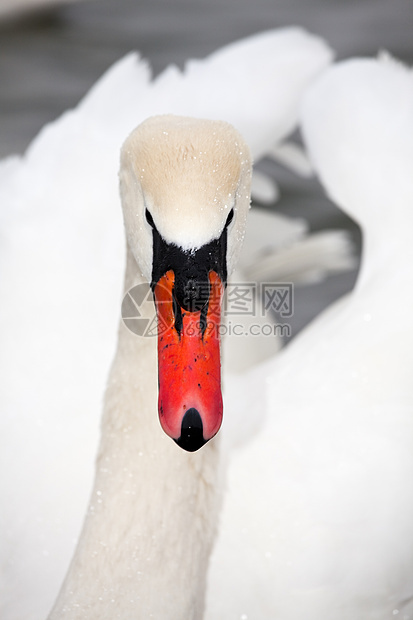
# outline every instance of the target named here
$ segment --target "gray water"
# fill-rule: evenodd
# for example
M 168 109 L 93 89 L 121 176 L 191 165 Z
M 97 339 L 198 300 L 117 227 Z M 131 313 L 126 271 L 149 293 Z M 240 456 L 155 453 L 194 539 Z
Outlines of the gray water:
M 336 51 L 338 60 L 351 56 L 374 55 L 383 48 L 411 65 L 413 60 L 413 0 L 159 0 L 85 0 L 81 2 L 23 15 L 0 23 L 0 157 L 15 153 L 22 153 L 42 126 L 56 118 L 66 109 L 74 106 L 90 87 L 112 63 L 131 50 L 139 50 L 150 62 L 156 75 L 171 62 L 182 66 L 187 58 L 201 58 L 228 42 L 269 28 L 299 25 L 325 38 Z M 358 254 L 361 244 L 359 228 L 327 200 L 317 182 L 298 179 L 272 162 L 264 161 L 260 167 L 276 178 L 281 188 L 281 200 L 271 208 L 288 215 L 306 217 L 312 230 L 328 228 L 346 228 L 352 234 Z M 323 308 L 353 286 L 357 274 L 353 272 L 329 278 L 323 284 L 295 287 L 295 307 L 292 327 L 294 335 Z

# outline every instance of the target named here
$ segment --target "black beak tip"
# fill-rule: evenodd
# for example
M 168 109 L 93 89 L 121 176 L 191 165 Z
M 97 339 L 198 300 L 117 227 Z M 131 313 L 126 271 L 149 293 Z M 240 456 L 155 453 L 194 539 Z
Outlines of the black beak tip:
M 189 452 L 194 452 L 201 448 L 208 441 L 203 438 L 203 425 L 201 417 L 196 408 L 189 408 L 186 412 L 182 420 L 181 429 L 181 434 L 179 438 L 174 440 L 178 446 Z

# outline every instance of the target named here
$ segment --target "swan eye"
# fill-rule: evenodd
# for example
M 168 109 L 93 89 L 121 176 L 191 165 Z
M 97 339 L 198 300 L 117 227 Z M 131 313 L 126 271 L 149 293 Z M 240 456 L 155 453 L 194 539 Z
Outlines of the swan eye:
M 155 225 L 151 214 L 147 208 L 145 211 L 145 216 L 148 223 L 152 228 L 155 228 Z
M 225 228 L 227 228 L 232 221 L 234 216 L 234 209 L 232 208 L 228 215 L 225 225 Z

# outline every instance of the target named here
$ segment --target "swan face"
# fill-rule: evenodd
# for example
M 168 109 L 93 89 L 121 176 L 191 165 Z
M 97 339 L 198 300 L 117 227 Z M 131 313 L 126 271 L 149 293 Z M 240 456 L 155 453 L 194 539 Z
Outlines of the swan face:
M 248 148 L 237 131 L 227 123 L 171 116 L 149 118 L 132 133 L 122 147 L 120 176 L 122 203 L 128 244 L 140 269 L 152 286 L 158 317 L 159 414 L 162 427 L 181 447 L 191 451 L 196 450 L 217 433 L 222 420 L 222 400 L 220 382 L 220 360 L 219 329 L 222 297 L 228 276 L 235 266 L 245 232 L 246 219 L 250 201 L 251 162 Z

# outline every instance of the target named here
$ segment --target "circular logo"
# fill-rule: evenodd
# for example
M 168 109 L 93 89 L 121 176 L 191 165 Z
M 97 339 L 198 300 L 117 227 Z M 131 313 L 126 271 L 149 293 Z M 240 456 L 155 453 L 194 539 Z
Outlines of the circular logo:
M 158 334 L 156 313 L 153 296 L 151 288 L 148 283 L 143 283 L 135 286 L 126 293 L 123 299 L 121 309 L 121 316 L 126 327 L 134 334 L 141 337 L 152 337 Z

